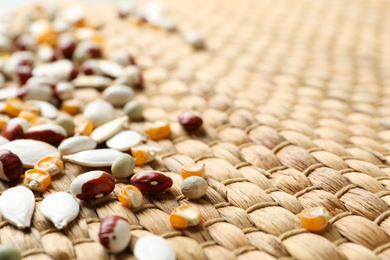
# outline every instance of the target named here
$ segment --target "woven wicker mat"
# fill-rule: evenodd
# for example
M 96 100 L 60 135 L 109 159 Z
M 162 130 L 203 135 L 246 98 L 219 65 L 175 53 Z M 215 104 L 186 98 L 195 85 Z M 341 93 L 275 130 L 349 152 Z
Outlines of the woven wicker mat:
M 95 6 L 88 9 L 91 18 L 105 23 L 102 32 L 105 37 L 106 52 L 121 47 L 133 53 L 143 70 L 146 87 L 135 96 L 145 107 L 144 113 L 145 121 L 164 119 L 171 121 L 172 133 L 171 138 L 147 144 L 163 148 L 161 154 L 149 165 L 136 168 L 135 172 L 150 169 L 165 171 L 174 179 L 174 185 L 166 194 L 144 195 L 144 205 L 134 212 L 122 206 L 115 196 L 129 180 L 118 180 L 114 194 L 93 203 L 81 202 L 81 214 L 62 231 L 57 230 L 39 211 L 41 199 L 54 191 L 68 191 L 71 182 L 78 174 L 90 170 L 67 162 L 65 174 L 55 178 L 49 191 L 37 195 L 37 201 L 31 230 L 21 231 L 3 221 L 0 227 L 1 244 L 11 244 L 19 248 L 27 259 L 134 259 L 131 252 L 138 237 L 152 233 L 163 236 L 174 248 L 180 259 L 390 259 L 390 168 L 389 164 L 390 136 L 390 53 L 389 2 L 385 0 L 366 1 L 362 0 L 196 0 L 190 1 L 168 0 L 165 7 L 178 23 L 181 31 L 196 30 L 204 36 L 207 49 L 196 51 L 176 33 L 133 24 L 128 20 L 117 20 L 114 6 Z M 97 236 L 101 218 L 113 214 L 124 216 L 132 225 L 132 239 L 128 250 L 118 255 L 109 255 L 99 243 Z M 202 199 L 187 201 L 180 191 L 181 178 L 179 174 L 182 165 L 200 162 L 206 163 L 206 175 L 209 189 Z M 324 206 L 333 216 L 327 229 L 319 233 L 313 233 L 301 228 L 298 215 L 305 207 Z M 202 211 L 202 221 L 200 226 L 179 230 L 169 225 L 169 214 L 175 207 L 188 203 L 196 204 Z M 177 114 L 186 109 L 201 111 L 204 121 L 204 130 L 191 134 L 185 132 L 177 122 Z M 83 90 L 77 93 L 86 101 L 96 98 L 96 92 Z M 130 122 L 128 128 L 143 133 L 143 123 Z M 1 190 L 9 187 L 2 181 Z

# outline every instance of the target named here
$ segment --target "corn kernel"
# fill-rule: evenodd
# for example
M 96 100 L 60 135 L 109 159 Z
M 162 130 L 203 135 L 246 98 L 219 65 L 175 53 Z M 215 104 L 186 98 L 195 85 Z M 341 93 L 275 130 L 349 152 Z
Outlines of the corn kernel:
M 46 156 L 40 160 L 34 165 L 34 169 L 36 169 L 47 172 L 52 176 L 63 172 L 64 168 L 64 165 L 62 161 L 59 157 L 55 156 Z
M 180 206 L 172 211 L 170 215 L 170 221 L 171 225 L 177 228 L 185 228 L 189 226 L 195 226 L 199 224 L 201 218 L 201 214 L 200 210 L 197 206 L 188 204 L 190 205 L 184 205 Z
M 39 117 L 41 116 L 34 118 L 29 121 L 29 125 L 30 127 L 42 124 L 52 123 L 53 122 L 49 119 L 45 117 Z
M 39 114 L 36 112 L 31 111 L 27 110 L 22 110 L 18 115 L 18 117 L 26 119 L 28 121 L 30 121 L 34 119 L 39 117 Z
M 140 190 L 136 187 L 132 185 L 128 185 L 122 189 L 118 195 L 118 199 L 122 204 L 124 206 L 130 208 L 136 208 L 140 206 L 142 202 L 142 194 Z
M 0 114 L 0 129 L 1 131 L 10 119 L 10 117 L 8 115 Z
M 146 124 L 144 130 L 148 136 L 151 140 L 158 140 L 166 138 L 171 134 L 171 131 L 169 123 L 167 123 L 160 121 L 156 121 L 158 122 Z
M 316 207 L 312 208 L 308 208 L 303 210 L 300 215 L 300 221 L 302 226 L 307 229 L 311 231 L 320 231 L 324 229 L 327 225 L 330 218 L 329 212 L 323 207 Z
M 48 26 L 42 33 L 38 35 L 38 42 L 42 44 L 45 43 L 51 45 L 52 47 L 56 47 L 58 40 L 58 35 L 51 26 Z
M 44 191 L 51 182 L 51 177 L 49 173 L 36 169 L 31 169 L 26 171 L 24 175 L 23 184 L 28 187 L 32 190 L 37 191 Z
M 76 133 L 80 135 L 85 135 L 89 136 L 92 133 L 93 129 L 93 123 L 91 121 L 87 120 L 83 120 L 75 129 L 75 133 Z
M 5 105 L 4 112 L 8 115 L 12 117 L 17 117 L 20 112 L 21 112 L 22 108 L 23 102 L 21 99 L 17 98 L 11 98 L 7 100 Z
M 66 112 L 72 115 L 74 115 L 79 112 L 81 105 L 79 100 L 77 99 L 69 99 L 64 101 L 63 101 L 61 105 L 61 109 Z
M 146 146 L 147 145 L 136 145 L 131 148 L 131 153 L 135 161 L 135 164 L 138 165 L 143 165 L 149 162 L 154 160 L 157 152 L 158 152 L 162 149 L 159 148 Z
M 203 176 L 205 172 L 205 164 L 203 163 L 196 163 L 198 164 L 190 165 L 183 165 L 180 171 L 182 178 L 185 179 L 191 176 L 196 176 L 203 177 Z
M 27 101 L 22 104 L 21 110 L 26 110 L 37 113 L 39 115 L 41 115 L 41 109 L 39 105 L 35 103 Z

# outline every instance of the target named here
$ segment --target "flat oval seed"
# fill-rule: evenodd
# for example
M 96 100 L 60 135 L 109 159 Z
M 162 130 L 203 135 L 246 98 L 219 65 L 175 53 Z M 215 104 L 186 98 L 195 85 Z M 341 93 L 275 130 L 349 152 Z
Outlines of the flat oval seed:
M 150 193 L 157 193 L 164 192 L 172 186 L 173 182 L 171 178 L 167 175 L 162 172 L 156 171 L 143 171 L 145 172 L 140 172 L 134 175 L 130 180 L 133 185 L 143 192 Z
M 80 175 L 73 180 L 70 188 L 71 194 L 75 197 L 79 199 L 89 201 L 97 199 L 102 197 L 110 193 L 114 190 L 115 186 L 115 178 L 111 175 L 103 171 L 92 171 L 84 173 L 85 174 Z
M 115 149 L 121 151 L 127 151 L 131 149 L 131 147 L 132 147 L 140 143 L 142 138 L 140 134 L 134 131 L 130 130 L 126 130 L 119 133 L 115 135 L 108 140 L 107 139 L 106 145 L 110 148 Z
M 93 139 L 88 136 L 74 136 L 76 137 L 71 137 L 66 139 L 60 144 L 58 148 L 61 155 L 67 155 L 72 154 L 83 151 L 95 149 L 97 145 L 97 144 Z
M 56 118 L 58 114 L 58 110 L 55 106 L 48 102 L 40 100 L 30 100 L 25 102 L 26 105 L 30 103 L 37 104 L 40 108 L 41 114 L 42 116 L 50 119 L 54 119 Z
M 174 250 L 170 244 L 163 238 L 159 236 L 153 235 L 149 235 L 141 238 L 136 242 L 133 252 L 137 260 L 176 260 L 176 254 Z
M 20 251 L 16 248 L 11 246 L 5 245 L 1 245 L 0 248 L 0 259 L 5 260 L 20 260 L 22 259 Z
M 6 220 L 20 229 L 23 229 L 29 227 L 31 223 L 31 219 L 34 211 L 35 205 L 35 199 L 34 195 L 31 190 L 23 186 L 18 186 L 13 188 L 10 188 L 4 191 L 0 197 L 0 213 Z
M 134 94 L 134 92 L 132 88 L 128 86 L 124 85 L 113 85 L 105 89 L 102 95 L 103 98 L 110 103 L 115 106 L 122 106 L 124 105 L 133 98 Z
M 5 149 L 10 151 L 18 156 L 22 162 L 25 168 L 33 168 L 36 163 L 41 159 L 47 156 L 59 156 L 59 152 L 58 152 L 57 148 L 47 143 L 39 141 L 26 139 L 20 140 L 15 140 L 0 146 L 0 149 Z
M 53 223 L 57 229 L 61 229 L 77 217 L 79 213 L 79 203 L 75 200 L 73 196 L 68 193 L 64 192 L 57 192 L 50 195 L 43 199 L 41 206 L 41 211 L 44 216 L 53 222 Z
M 124 122 L 128 120 L 127 116 L 125 116 L 113 120 L 106 123 L 96 128 L 90 135 L 90 137 L 98 143 L 101 143 L 107 140 L 116 134 L 119 133 L 122 128 Z
M 86 120 L 90 120 L 94 125 L 95 126 L 99 126 L 104 124 L 114 119 L 114 107 L 109 103 L 105 101 L 101 100 L 97 100 L 92 102 L 87 105 L 83 113 L 83 115 Z
M 116 150 L 112 149 L 99 149 L 95 150 L 90 150 L 84 151 L 69 155 L 63 156 L 64 160 L 84 166 L 95 167 L 102 167 L 111 166 L 112 164 L 118 156 L 122 154 L 122 153 Z
M 126 249 L 129 245 L 130 240 L 131 236 L 131 227 L 129 222 L 125 218 L 118 216 L 106 216 L 101 222 L 99 232 L 99 238 L 100 242 L 109 252 L 114 253 L 118 253 Z
M 123 154 L 118 156 L 114 161 L 111 167 L 111 171 L 113 175 L 117 178 L 126 178 L 130 176 L 133 172 L 135 167 L 135 162 L 132 156 L 128 155 L 130 154 Z

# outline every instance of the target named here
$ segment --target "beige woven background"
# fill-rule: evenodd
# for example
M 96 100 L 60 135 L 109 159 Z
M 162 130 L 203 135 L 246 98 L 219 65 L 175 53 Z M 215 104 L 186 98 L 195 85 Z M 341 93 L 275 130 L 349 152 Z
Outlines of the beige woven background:
M 156 142 L 148 141 L 149 145 L 161 147 L 163 151 L 151 165 L 136 168 L 136 172 L 151 169 L 166 171 L 174 180 L 173 188 L 165 194 L 144 195 L 144 206 L 134 212 L 122 206 L 115 196 L 129 180 L 118 180 L 114 194 L 93 203 L 81 203 L 81 215 L 62 231 L 58 230 L 36 210 L 30 231 L 20 231 L 3 221 L 0 225 L 0 242 L 19 247 L 26 259 L 133 259 L 131 252 L 138 237 L 152 233 L 164 236 L 176 251 L 179 259 L 390 259 L 390 166 L 390 43 L 389 1 L 383 0 L 197 0 L 191 1 L 167 0 L 167 10 L 178 21 L 180 31 L 196 30 L 204 36 L 208 48 L 204 51 L 194 51 L 178 34 L 154 29 L 148 26 L 136 27 L 130 19 L 118 21 L 115 17 L 115 8 L 96 6 L 90 9 L 90 19 L 107 22 L 103 29 L 107 53 L 118 47 L 130 50 L 144 71 L 145 89 L 137 93 L 136 98 L 145 106 L 144 115 L 146 121 L 170 119 L 173 132 L 170 138 Z M 123 216 L 133 225 L 130 249 L 120 255 L 108 255 L 98 242 L 99 219 L 112 214 Z M 204 161 L 209 189 L 202 199 L 187 201 L 180 192 L 181 178 L 179 174 L 181 165 Z M 298 214 L 306 207 L 325 206 L 333 216 L 327 229 L 317 234 L 301 229 Z M 175 207 L 188 203 L 196 204 L 203 214 L 200 226 L 179 230 L 169 225 L 169 214 Z M 43 194 L 36 194 L 38 210 L 42 198 L 55 191 L 68 191 L 73 178 L 88 169 L 67 163 L 65 174 L 54 177 L 51 189 Z M 192 134 L 185 132 L 177 122 L 177 115 L 188 108 L 202 112 L 205 124 L 203 130 Z M 76 94 L 85 101 L 99 97 L 96 90 L 81 90 Z M 130 122 L 128 128 L 143 133 L 143 123 Z M 7 188 L 7 183 L 0 182 L 1 191 Z

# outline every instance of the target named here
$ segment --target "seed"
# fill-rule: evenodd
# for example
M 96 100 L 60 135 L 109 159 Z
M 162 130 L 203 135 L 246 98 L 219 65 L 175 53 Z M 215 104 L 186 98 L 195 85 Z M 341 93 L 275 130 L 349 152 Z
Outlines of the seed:
M 84 87 L 85 88 L 94 88 L 99 89 L 107 87 L 110 84 L 111 80 L 110 78 L 102 76 L 96 75 L 80 75 L 74 80 L 73 81 L 73 85 L 74 83 L 75 87 L 80 88 Z
M 109 103 L 105 101 L 101 100 L 97 100 L 92 102 L 87 105 L 83 113 L 83 115 L 86 120 L 90 120 L 94 125 L 95 126 L 99 126 L 104 124 L 114 119 L 115 118 L 114 113 L 114 107 Z
M 64 165 L 62 161 L 59 157 L 53 155 L 51 156 L 47 156 L 38 161 L 34 166 L 34 169 L 38 169 L 39 170 L 44 171 L 50 174 L 50 176 L 53 176 L 57 174 L 62 173 L 64 169 Z
M 114 253 L 118 253 L 126 249 L 129 245 L 131 237 L 131 228 L 130 224 L 125 218 L 118 216 L 111 215 L 104 218 L 101 222 L 99 232 L 99 241 L 109 252 Z
M 325 229 L 328 224 L 328 221 L 330 218 L 329 212 L 323 207 L 316 207 L 312 208 L 307 208 L 302 211 L 300 215 L 300 221 L 302 226 L 307 229 L 311 231 L 320 231 L 324 229 Z
M 47 45 L 40 45 L 38 48 L 37 55 L 39 60 L 43 62 L 52 62 L 58 60 L 58 56 L 54 49 L 51 46 Z
M 171 134 L 171 131 L 169 123 L 164 122 L 160 121 L 156 121 L 155 123 L 147 123 L 144 128 L 145 131 L 148 136 L 151 140 L 158 140 L 166 138 Z
M 123 153 L 113 149 L 95 149 L 97 150 L 92 150 L 82 151 L 74 154 L 68 155 L 64 155 L 63 158 L 65 161 L 69 161 L 83 166 L 96 167 L 102 167 L 111 166 L 117 157 Z
M 60 37 L 58 43 L 58 47 L 59 49 L 62 53 L 65 58 L 70 59 L 71 59 L 73 54 L 76 47 L 76 42 L 74 38 L 68 35 L 65 36 L 67 37 Z
M 16 74 L 18 82 L 22 85 L 26 83 L 28 79 L 32 77 L 32 70 L 31 66 L 18 66 L 16 69 Z
M 195 226 L 199 224 L 201 218 L 201 214 L 200 210 L 197 206 L 188 204 L 190 205 L 184 205 L 180 206 L 172 211 L 170 215 L 170 221 L 171 225 L 177 228 L 185 228 L 189 226 Z
M 138 145 L 131 147 L 131 153 L 133 157 L 135 160 L 135 164 L 138 165 L 143 165 L 149 162 L 154 160 L 156 156 L 157 152 L 161 151 L 161 148 L 152 147 L 144 145 Z
M 90 137 L 98 143 L 102 143 L 121 131 L 124 122 L 128 120 L 127 116 L 125 116 L 110 121 L 101 125 L 94 130 L 93 131 L 90 135 Z
M 189 111 L 185 111 L 179 115 L 179 121 L 182 126 L 185 130 L 192 131 L 197 129 L 200 128 L 203 123 L 203 121 L 201 117 L 197 112 Z
M 113 85 L 105 89 L 102 95 L 103 99 L 104 99 L 110 103 L 115 106 L 122 106 L 124 105 L 133 98 L 134 94 L 134 93 L 133 89 L 128 86 L 124 85 Z
M 131 147 L 135 146 L 141 142 L 141 135 L 134 131 L 130 130 L 126 130 L 126 131 L 119 132 L 119 133 L 110 138 L 110 139 L 106 141 L 106 145 L 110 148 L 115 149 L 121 151 L 127 151 L 131 149 Z
M 30 101 L 26 101 L 25 104 L 35 104 L 39 106 L 40 108 L 41 114 L 42 116 L 50 119 L 54 119 L 57 117 L 58 113 L 58 109 L 52 104 L 48 102 L 40 100 L 28 100 Z
M 131 65 L 135 65 L 135 61 L 133 56 L 128 53 L 127 51 L 121 50 L 116 50 L 110 54 L 110 59 L 119 64 L 123 66 Z
M 173 184 L 172 180 L 169 176 L 162 172 L 156 171 L 143 171 L 145 172 L 140 172 L 132 176 L 130 180 L 132 184 L 138 188 L 143 192 L 150 193 L 159 193 L 164 192 L 170 188 Z
M 207 191 L 208 186 L 206 181 L 201 177 L 197 176 L 192 176 L 187 178 L 182 182 L 181 189 L 181 193 L 182 191 L 183 195 L 190 199 L 197 199 L 203 196 Z
M 123 67 L 119 64 L 113 61 L 105 60 L 98 60 L 98 64 L 97 64 L 100 71 L 105 75 L 112 78 L 116 78 L 120 76 L 121 75 L 123 71 Z
M 124 113 L 132 120 L 137 121 L 141 119 L 142 119 L 142 108 L 140 102 L 136 100 L 132 100 L 125 104 L 124 108 L 123 109 Z
M 8 115 L 12 117 L 16 117 L 20 112 L 22 110 L 22 106 L 23 102 L 21 99 L 17 98 L 11 98 L 7 100 L 6 103 L 4 110 L 4 112 Z
M 22 259 L 20 251 L 16 248 L 11 246 L 5 245 L 4 244 L 0 246 L 0 259 L 7 260 L 20 260 Z
M 74 115 L 78 113 L 81 107 L 81 104 L 79 100 L 77 99 L 67 99 L 69 100 L 64 100 L 61 105 L 61 109 L 66 112 L 72 115 Z
M 52 98 L 53 94 L 52 88 L 50 86 L 44 85 L 24 85 L 24 86 L 20 88 L 18 92 L 17 97 L 22 99 L 25 100 L 37 100 L 48 101 Z
M 47 143 L 34 140 L 23 139 L 19 140 L 15 140 L 0 146 L 0 149 L 6 149 L 17 155 L 23 163 L 23 167 L 28 168 L 33 168 L 36 163 L 42 158 L 46 156 L 53 155 L 59 156 L 57 148 Z
M 30 121 L 40 116 L 39 115 L 37 112 L 28 110 L 22 110 L 18 115 L 19 118 L 23 118 L 27 120 L 28 121 Z
M 2 130 L 6 124 L 7 124 L 10 119 L 10 117 L 8 115 L 0 114 L 0 130 Z
M 82 135 L 88 136 L 92 133 L 93 129 L 93 123 L 89 120 L 83 120 L 80 124 L 75 127 L 75 133 Z
M 56 228 L 59 229 L 65 228 L 64 227 L 78 216 L 80 207 L 78 203 L 73 196 L 68 193 L 64 192 L 57 192 L 50 195 L 43 199 L 40 210 L 45 217 L 52 221 Z
M 40 125 L 34 126 L 28 129 L 24 135 L 25 138 L 30 139 L 46 142 L 56 146 L 58 146 L 62 140 L 67 136 L 66 132 L 64 128 L 58 125 L 52 124 L 42 124 Z
M 1 132 L 1 135 L 11 141 L 17 139 L 23 138 L 24 134 L 26 131 L 28 127 L 28 122 L 26 119 L 22 118 L 13 118 L 5 125 Z
M 16 40 L 15 45 L 19 50 L 28 50 L 33 51 L 35 50 L 37 46 L 37 42 L 34 37 L 30 34 L 22 34 L 24 35 L 20 35 Z
M 24 185 L 32 190 L 41 192 L 45 190 L 51 182 L 51 177 L 49 173 L 38 169 L 30 169 L 25 172 L 23 181 L 23 185 Z
M 102 197 L 110 193 L 114 190 L 115 184 L 115 178 L 111 175 L 103 171 L 95 170 L 97 171 L 90 171 L 76 177 L 72 182 L 70 189 L 73 196 L 79 199 L 89 201 L 97 199 Z
M 117 178 L 126 178 L 130 176 L 133 172 L 135 167 L 135 162 L 133 158 L 133 157 L 128 154 L 123 153 L 116 158 L 112 164 L 111 169 L 112 174 Z
M 114 82 L 116 84 L 122 84 L 127 85 L 131 87 L 135 87 L 141 84 L 142 79 L 141 78 L 141 74 L 140 70 L 137 66 L 133 65 L 128 65 L 123 69 L 122 73 L 119 77 L 118 76 Z
M 196 176 L 203 177 L 203 176 L 205 173 L 205 164 L 203 163 L 196 163 L 198 164 L 190 165 L 183 165 L 180 172 L 183 179 L 185 179 L 191 176 Z
M 80 63 L 88 59 L 95 58 L 99 58 L 103 55 L 102 54 L 100 46 L 96 43 L 92 41 L 81 41 L 76 47 L 74 53 L 73 52 L 72 59 L 74 60 L 78 63 Z
M 72 136 L 74 133 L 75 125 L 71 116 L 65 114 L 61 114 L 55 121 L 56 124 L 62 127 L 63 127 L 66 132 L 66 136 Z
M 34 211 L 35 205 L 35 199 L 34 195 L 31 190 L 23 186 L 16 186 L 18 187 L 10 188 L 4 191 L 0 197 L 0 212 L 3 217 L 10 223 L 21 229 L 29 227 L 31 223 L 31 219 Z
M 71 137 L 66 139 L 60 144 L 58 148 L 61 155 L 67 155 L 72 154 L 83 151 L 95 149 L 97 145 L 95 141 L 91 138 L 87 136 L 74 136 L 76 137 Z
M 15 154 L 8 150 L 4 149 L 0 149 L 0 179 L 8 181 L 14 181 L 18 180 L 21 176 L 23 172 L 23 165 L 19 157 Z
M 143 197 L 141 191 L 136 187 L 132 185 L 127 185 L 122 189 L 118 195 L 118 199 L 122 204 L 124 206 L 130 208 L 135 208 L 139 207 L 142 203 L 142 201 Z
M 71 82 L 63 81 L 58 83 L 54 86 L 54 89 L 53 93 L 56 98 L 60 100 L 65 100 L 69 99 L 73 97 L 74 88 L 75 88 L 73 84 Z
M 176 254 L 174 250 L 170 244 L 163 238 L 159 236 L 153 235 L 147 235 L 138 239 L 133 250 L 135 258 L 138 260 L 176 260 Z

